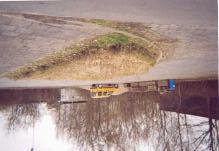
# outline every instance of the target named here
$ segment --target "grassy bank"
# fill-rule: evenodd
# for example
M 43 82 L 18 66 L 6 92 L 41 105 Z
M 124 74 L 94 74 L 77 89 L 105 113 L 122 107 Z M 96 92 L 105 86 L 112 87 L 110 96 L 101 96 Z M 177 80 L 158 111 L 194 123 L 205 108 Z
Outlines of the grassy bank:
M 6 76 L 13 79 L 93 79 L 98 80 L 103 79 L 109 79 L 117 77 L 131 75 L 135 74 L 146 73 L 150 67 L 151 67 L 159 60 L 171 55 L 174 45 L 177 40 L 166 37 L 152 30 L 150 26 L 142 23 L 132 22 L 124 22 L 100 19 L 92 19 L 68 17 L 61 17 L 31 14 L 19 14 L 27 19 L 34 20 L 46 24 L 52 24 L 81 26 L 92 24 L 110 28 L 114 32 L 81 41 L 77 44 L 72 45 L 62 50 L 60 50 L 34 62 L 31 64 L 27 65 L 7 74 Z
M 149 49 L 148 45 L 144 43 L 141 39 L 134 38 L 120 33 L 109 33 L 105 35 L 98 36 L 94 38 L 82 41 L 80 43 L 72 45 L 64 49 L 48 55 L 43 58 L 36 61 L 29 65 L 20 68 L 15 71 L 8 73 L 7 77 L 14 79 L 29 79 L 27 78 L 36 79 L 107 79 L 119 76 L 137 74 L 141 72 L 145 72 L 149 67 L 154 65 L 158 56 L 157 50 Z M 89 70 L 90 71 L 83 70 L 82 68 Z M 93 70 L 89 69 L 93 68 Z M 139 68 L 140 70 L 136 69 Z

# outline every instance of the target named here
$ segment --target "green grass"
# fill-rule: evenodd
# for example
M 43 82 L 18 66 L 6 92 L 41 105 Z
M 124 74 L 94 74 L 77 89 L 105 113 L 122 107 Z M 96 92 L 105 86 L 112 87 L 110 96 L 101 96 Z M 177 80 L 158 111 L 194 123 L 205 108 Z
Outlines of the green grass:
M 113 28 L 117 30 L 133 34 L 134 35 L 144 39 L 144 43 L 150 44 L 153 43 L 153 47 L 156 47 L 156 49 L 160 49 L 164 45 L 171 45 L 179 40 L 175 39 L 173 39 L 169 37 L 163 35 L 159 33 L 154 31 L 151 27 L 139 22 L 124 22 L 111 20 L 99 19 L 82 19 L 81 17 L 81 22 L 86 22 L 95 24 L 100 25 L 106 27 Z M 154 43 L 157 42 L 159 43 Z M 153 49 L 152 51 L 154 51 Z
M 122 31 L 128 32 L 140 37 L 147 39 L 149 38 L 146 34 L 148 30 L 151 30 L 151 28 L 146 26 L 142 23 L 136 22 L 124 22 L 108 20 L 100 19 L 90 19 L 88 20 L 81 20 L 84 22 L 88 22 L 103 26 L 112 28 Z
M 106 47 L 110 45 L 125 45 L 129 43 L 130 42 L 130 38 L 129 37 L 119 33 L 110 33 L 112 34 L 108 34 L 104 36 L 101 36 L 103 37 L 97 39 L 97 45 L 101 47 Z
M 43 58 L 36 61 L 29 65 L 27 65 L 7 74 L 6 76 L 13 79 L 20 79 L 24 78 L 29 77 L 36 72 L 43 71 L 58 65 L 68 63 L 86 56 L 94 54 L 98 51 L 111 51 L 117 53 L 115 52 L 125 51 L 128 53 L 133 53 L 138 54 L 138 56 L 147 60 L 150 64 L 154 64 L 156 61 L 156 54 L 151 53 L 148 49 L 147 47 L 142 40 L 130 37 L 126 35 L 119 33 L 109 33 L 107 34 L 98 36 L 94 38 L 85 40 L 80 42 L 80 43 L 72 45 L 64 49 L 46 56 Z
M 109 20 L 99 19 L 91 19 L 87 20 L 87 21 L 95 24 L 109 26 L 113 26 L 113 22 Z

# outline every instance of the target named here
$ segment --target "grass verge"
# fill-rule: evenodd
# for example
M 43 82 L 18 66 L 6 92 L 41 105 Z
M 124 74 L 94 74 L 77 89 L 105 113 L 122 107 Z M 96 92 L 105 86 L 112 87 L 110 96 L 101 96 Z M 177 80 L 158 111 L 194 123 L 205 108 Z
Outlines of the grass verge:
M 144 71 L 150 66 L 154 65 L 158 56 L 158 54 L 155 49 L 152 49 L 140 39 L 131 37 L 120 33 L 109 33 L 104 35 L 98 36 L 94 38 L 82 41 L 80 43 L 72 45 L 64 49 L 46 56 L 43 58 L 36 61 L 29 65 L 27 65 L 7 74 L 6 76 L 12 79 L 23 79 L 27 78 L 40 79 L 57 79 L 67 79 L 71 78 L 76 79 L 108 79 L 119 76 L 135 74 L 138 74 L 140 71 L 134 69 L 138 68 Z M 80 68 L 86 68 L 90 70 L 84 74 L 86 72 L 79 72 L 83 69 Z M 93 72 L 103 68 L 108 68 L 108 71 L 103 70 L 99 70 L 99 72 Z M 96 64 L 98 68 L 91 70 Z M 88 59 L 93 56 L 94 56 L 93 60 Z M 68 69 L 68 72 L 65 72 L 64 69 Z M 99 63 L 96 63 L 96 60 L 99 60 Z M 115 75 L 111 73 L 115 72 Z M 54 76 L 58 74 L 60 76 Z M 65 73 L 67 74 L 60 74 Z

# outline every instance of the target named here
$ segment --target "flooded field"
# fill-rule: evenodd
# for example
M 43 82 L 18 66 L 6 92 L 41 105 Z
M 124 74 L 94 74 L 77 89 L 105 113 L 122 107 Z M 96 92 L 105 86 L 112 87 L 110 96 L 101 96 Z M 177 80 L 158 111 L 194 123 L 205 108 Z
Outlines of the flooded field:
M 67 151 L 72 150 L 119 150 L 123 151 L 143 150 L 169 151 L 188 150 L 209 150 L 214 151 L 219 150 L 219 135 L 218 131 L 219 125 L 219 115 L 218 80 L 209 80 L 207 81 L 178 81 L 174 90 L 163 93 L 159 91 L 145 91 L 140 85 L 122 94 L 108 97 L 95 99 L 91 97 L 89 90 L 69 87 L 65 88 L 11 89 L 0 89 L 0 138 L 1 144 L 0 149 L 9 151 L 20 150 L 48 150 L 58 151 L 59 150 Z

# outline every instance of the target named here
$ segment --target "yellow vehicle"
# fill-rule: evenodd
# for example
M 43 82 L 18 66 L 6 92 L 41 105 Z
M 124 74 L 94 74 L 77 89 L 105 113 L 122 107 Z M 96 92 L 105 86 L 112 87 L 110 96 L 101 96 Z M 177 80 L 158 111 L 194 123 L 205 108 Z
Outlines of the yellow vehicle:
M 106 98 L 111 96 L 112 95 L 116 95 L 120 93 L 120 90 L 118 84 L 93 84 L 90 89 L 91 97 L 92 98 Z

